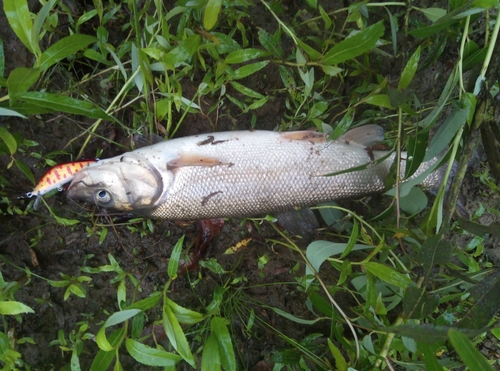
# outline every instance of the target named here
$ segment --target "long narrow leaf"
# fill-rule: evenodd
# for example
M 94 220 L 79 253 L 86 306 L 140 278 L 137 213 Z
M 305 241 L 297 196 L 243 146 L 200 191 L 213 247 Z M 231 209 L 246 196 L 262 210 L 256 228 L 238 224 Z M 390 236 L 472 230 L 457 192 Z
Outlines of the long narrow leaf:
M 40 67 L 42 71 L 45 70 L 59 61 L 69 56 L 86 47 L 90 44 L 98 40 L 93 36 L 81 34 L 74 34 L 69 36 L 65 37 L 54 44 L 42 53 L 39 63 L 39 67 Z
M 161 349 L 156 349 L 143 344 L 138 342 L 131 339 L 126 339 L 126 348 L 130 355 L 137 361 L 145 365 L 153 366 L 172 367 L 183 358 L 175 354 L 167 352 Z
M 25 0 L 4 0 L 4 11 L 8 21 L 11 27 L 18 37 L 27 48 L 30 52 L 34 53 L 35 51 L 31 43 L 31 37 L 32 23 L 27 1 Z
M 345 62 L 371 50 L 376 44 L 376 43 L 383 34 L 384 30 L 384 26 L 382 21 L 381 21 L 367 28 L 344 40 L 330 49 L 324 56 L 321 61 L 324 65 L 334 65 Z
M 38 92 L 27 92 L 20 97 L 20 99 L 26 102 L 45 109 L 49 109 L 56 112 L 61 112 L 82 115 L 92 118 L 108 120 L 114 120 L 102 110 L 91 103 L 65 96 L 50 93 Z
M 225 323 L 224 319 L 219 317 L 214 317 L 211 322 L 211 330 L 215 335 L 217 339 L 219 346 L 219 353 L 221 358 L 221 362 L 223 366 L 226 371 L 231 371 L 236 370 L 236 361 L 233 346 L 229 332 Z
M 195 361 L 192 353 L 190 349 L 189 344 L 185 335 L 177 319 L 168 305 L 164 302 L 163 311 L 163 323 L 166 335 L 169 339 L 172 345 L 187 363 L 188 363 L 195 368 Z
M 455 349 L 462 359 L 467 367 L 471 370 L 480 371 L 492 371 L 493 369 L 491 365 L 489 365 L 485 358 L 475 347 L 472 342 L 468 339 L 466 335 L 459 331 L 451 328 L 448 332 L 450 340 L 453 345 Z
M 58 0 L 48 0 L 39 12 L 36 17 L 34 21 L 33 26 L 31 33 L 31 42 L 35 50 L 35 53 L 37 56 L 41 54 L 41 52 L 38 41 L 40 40 L 40 32 L 45 21 L 47 17 L 57 1 Z

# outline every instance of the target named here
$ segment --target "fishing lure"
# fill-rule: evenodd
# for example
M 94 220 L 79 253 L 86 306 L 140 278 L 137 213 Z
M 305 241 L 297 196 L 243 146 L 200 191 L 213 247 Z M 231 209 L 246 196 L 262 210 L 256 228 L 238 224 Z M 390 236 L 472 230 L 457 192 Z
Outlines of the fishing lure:
M 37 199 L 34 205 L 38 205 L 41 197 L 54 189 L 62 190 L 64 185 L 72 180 L 75 174 L 84 168 L 99 160 L 97 159 L 93 160 L 84 160 L 59 164 L 53 167 L 46 172 L 35 187 L 33 191 L 26 193 L 26 197 L 30 198 L 36 195 Z

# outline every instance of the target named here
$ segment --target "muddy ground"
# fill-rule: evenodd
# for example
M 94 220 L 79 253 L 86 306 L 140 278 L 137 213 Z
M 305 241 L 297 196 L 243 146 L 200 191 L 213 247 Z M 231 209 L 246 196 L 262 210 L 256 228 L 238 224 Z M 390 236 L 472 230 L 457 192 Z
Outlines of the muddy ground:
M 35 274 L 50 280 L 61 280 L 60 272 L 75 277 L 82 275 L 80 267 L 97 267 L 109 264 L 108 253 L 117 260 L 124 271 L 133 275 L 140 281 L 141 292 L 136 292 L 136 300 L 146 297 L 168 281 L 167 264 L 173 246 L 182 235 L 186 235 L 186 246 L 192 244 L 197 234 L 197 223 L 176 223 L 168 221 L 153 221 L 153 233 L 140 223 L 134 225 L 145 233 L 132 231 L 124 223 L 114 222 L 102 244 L 96 234 L 89 233 L 88 229 L 99 231 L 102 224 L 110 225 L 110 217 L 89 206 L 72 202 L 62 192 L 46 200 L 61 217 L 79 220 L 79 225 L 63 226 L 56 223 L 45 208 L 22 215 L 0 215 L 0 252 L 4 258 L 0 265 L 5 282 L 17 281 L 21 285 L 14 298 L 34 308 L 35 314 L 23 315 L 22 321 L 4 317 L 4 331 L 14 329 L 16 338 L 31 337 L 35 343 L 20 346 L 25 363 L 35 370 L 60 369 L 69 363 L 71 354 L 50 343 L 58 338 L 58 330 L 63 329 L 66 339 L 84 320 L 94 324 L 88 331 L 95 334 L 98 330 L 97 324 L 118 310 L 115 285 L 109 282 L 117 275 L 113 273 L 86 274 L 92 278 L 91 283 L 84 285 L 87 291 L 85 299 L 72 295 L 64 301 L 64 288 L 56 288 L 33 275 L 28 283 L 25 272 L 15 267 L 28 268 Z M 241 277 L 247 278 L 230 290 L 241 298 L 232 316 L 232 331 L 242 368 L 260 370 L 267 369 L 266 362 L 272 352 L 286 348 L 286 343 L 266 326 L 260 325 L 252 328 L 252 336 L 248 337 L 237 311 L 242 310 L 246 316 L 250 308 L 266 323 L 278 329 L 293 339 L 301 339 L 313 333 L 329 333 L 323 326 L 302 326 L 291 322 L 260 306 L 258 301 L 301 317 L 308 317 L 304 294 L 298 292 L 293 269 L 301 258 L 288 249 L 266 241 L 266 238 L 280 238 L 274 229 L 264 222 L 260 227 L 251 221 L 228 220 L 210 245 L 206 259 L 216 257 L 218 262 L 230 275 L 220 276 L 202 267 L 179 277 L 172 287 L 170 298 L 180 305 L 200 311 L 212 300 L 215 287 L 224 285 L 226 280 Z M 83 118 L 52 115 L 43 115 L 22 120 L 14 118 L 2 118 L 0 123 L 24 138 L 35 140 L 41 144 L 36 150 L 44 154 L 61 149 L 91 123 Z M 480 170 L 481 162 L 477 161 L 469 173 L 463 188 L 469 212 L 474 213 L 480 204 L 498 208 L 498 202 L 473 174 Z M 418 76 L 420 84 L 415 89 L 421 101 L 431 101 L 439 94 L 446 79 L 435 80 L 435 75 L 448 76 L 453 65 L 445 62 L 436 64 L 433 70 L 423 72 Z M 8 27 L 3 27 L 0 32 L 6 51 L 6 76 L 15 67 L 32 65 L 31 56 Z M 30 190 L 32 186 L 16 168 L 6 169 L 9 158 L 3 156 L 0 160 L 0 174 L 9 179 L 10 185 L 4 192 L 12 203 L 24 210 L 28 200 L 17 200 L 16 196 Z M 257 111 L 257 128 L 273 130 L 287 114 L 284 92 Z M 283 87 L 275 67 L 271 64 L 257 76 L 243 83 L 262 94 Z M 252 116 L 236 114 L 236 108 L 228 105 L 217 124 L 217 130 L 249 129 Z M 208 119 L 198 115 L 191 115 L 175 136 L 212 132 Z M 91 158 L 96 148 L 103 147 L 103 157 L 115 156 L 120 151 L 104 141 L 95 138 L 85 153 Z M 83 369 L 88 369 L 98 349 L 92 341 L 85 341 L 80 360 Z M 266 26 L 271 33 L 276 24 L 266 10 L 255 7 L 255 27 Z M 33 171 L 37 179 L 44 173 L 43 163 L 32 156 L 18 155 Z M 223 255 L 224 250 L 249 237 L 253 238 L 249 246 L 232 255 Z M 149 370 L 125 355 L 122 361 L 125 370 Z M 202 75 L 195 81 L 182 81 L 187 96 L 199 85 Z M 374 216 L 381 208 L 382 198 L 376 197 L 369 200 Z M 77 154 L 82 142 L 77 140 L 65 149 L 72 154 Z M 261 272 L 258 267 L 258 258 L 266 254 L 270 259 Z M 116 128 L 102 125 L 99 135 L 107 136 Z M 456 244 L 464 246 L 471 237 L 455 236 Z M 55 91 L 64 88 L 64 82 L 56 78 L 52 85 Z M 387 67 L 387 74 L 400 68 L 397 61 Z M 363 212 L 362 204 L 349 202 L 348 206 Z M 488 224 L 495 220 L 488 213 L 480 222 Z M 496 242 L 492 240 L 484 243 L 493 253 Z M 329 238 L 323 231 L 314 233 L 313 238 Z M 147 321 L 153 321 L 161 315 L 152 311 Z M 289 2 L 290 17 L 296 10 L 293 2 Z M 350 302 L 340 297 L 343 306 L 348 309 Z M 112 42 L 120 43 L 120 35 L 116 34 Z M 5 16 L 0 14 L 0 24 L 6 24 Z M 68 157 L 61 156 L 60 161 L 68 161 Z M 134 289 L 128 284 L 129 296 Z M 168 347 L 166 340 L 160 340 L 164 346 Z M 343 86 L 348 91 L 349 81 Z M 492 253 L 492 262 L 498 262 Z M 301 264 L 298 273 L 304 272 Z

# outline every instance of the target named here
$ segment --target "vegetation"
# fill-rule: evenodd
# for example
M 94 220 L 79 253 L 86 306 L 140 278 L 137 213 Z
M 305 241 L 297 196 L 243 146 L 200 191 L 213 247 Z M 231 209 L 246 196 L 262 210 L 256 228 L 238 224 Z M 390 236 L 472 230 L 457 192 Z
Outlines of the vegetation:
M 410 160 L 404 175 L 396 165 L 388 186 L 385 210 L 356 212 L 335 204 L 317 206 L 327 227 L 304 249 L 295 237 L 279 229 L 273 216 L 243 221 L 241 225 L 261 233 L 267 247 L 290 249 L 299 262 L 287 271 L 295 281 L 286 284 L 305 311 L 295 314 L 251 296 L 251 291 L 263 283 L 249 285 L 249 274 L 235 274 L 238 265 L 222 264 L 216 259 L 206 259 L 198 273 L 189 273 L 193 299 L 190 305 L 171 299 L 185 247 L 184 236 L 172 225 L 166 236 L 176 241 L 167 266 L 168 277 L 144 295 L 144 277 L 124 268 L 110 252 L 106 264 L 95 262 L 90 254 L 75 274 L 60 272 L 59 279 L 50 279 L 2 254 L 2 269 L 14 268 L 18 275 L 9 282 L 0 274 L 0 313 L 4 318 L 0 334 L 0 363 L 5 370 L 38 369 L 49 365 L 31 365 L 22 353 L 34 339 L 15 335 L 16 324 L 26 320 L 51 299 L 40 294 L 32 308 L 16 299 L 16 294 L 38 281 L 62 292 L 64 300 L 85 300 L 95 277 L 103 276 L 116 297 L 116 310 L 82 314 L 70 333 L 61 328 L 50 344 L 59 347 L 63 356 L 50 367 L 77 370 L 127 369 L 132 363 L 176 369 L 183 363 L 189 368 L 207 370 L 250 369 L 242 342 L 259 342 L 263 333 L 282 341 L 280 350 L 271 345 L 261 359 L 271 370 L 301 370 L 454 369 L 489 370 L 499 367 L 497 342 L 500 336 L 496 323 L 500 300 L 500 273 L 487 256 L 485 246 L 491 236 L 499 237 L 494 225 L 480 224 L 482 215 L 500 216 L 499 205 L 480 204 L 470 218 L 456 217 L 459 190 L 481 134 L 489 161 L 476 176 L 484 186 L 483 192 L 498 200 L 499 142 L 495 100 L 498 93 L 500 6 L 497 0 L 450 0 L 435 8 L 420 8 L 404 2 L 354 2 L 345 9 L 330 1 L 230 0 L 179 0 L 174 4 L 155 0 L 93 1 L 93 7 L 69 7 L 64 1 L 48 0 L 29 10 L 27 0 L 3 0 L 4 11 L 10 27 L 30 55 L 28 65 L 5 67 L 9 58 L 6 40 L 0 41 L 0 115 L 11 118 L 0 127 L 0 157 L 3 168 L 0 177 L 1 219 L 42 216 L 44 223 L 25 233 L 33 249 L 56 224 L 96 238 L 101 246 L 118 229 L 146 239 L 159 225 L 142 219 L 109 223 L 93 217 L 93 210 L 76 216 L 46 202 L 48 212 L 32 210 L 33 201 L 17 202 L 8 193 L 16 185 L 36 181 L 30 163 L 42 168 L 73 158 L 103 155 L 96 139 L 113 148 L 121 145 L 109 131 L 130 135 L 156 133 L 168 139 L 186 130 L 196 118 L 205 121 L 212 130 L 247 128 L 289 130 L 314 127 L 335 139 L 352 126 L 378 122 L 387 129 L 387 143 L 400 157 L 405 150 Z M 396 179 L 410 177 L 422 161 L 439 155 L 451 187 L 441 186 L 430 204 L 427 195 L 412 182 L 401 185 Z M 60 114 L 76 123 L 66 125 L 73 136 L 56 151 L 47 153 L 27 128 L 37 118 L 47 121 Z M 269 286 L 280 286 L 264 268 L 275 257 L 262 254 L 255 269 Z M 214 291 L 196 299 L 196 287 L 212 274 L 218 277 Z M 239 255 L 250 239 L 239 230 L 239 242 L 229 251 Z M 288 337 L 288 327 L 311 328 L 303 338 Z M 284 328 L 276 327 L 263 313 L 281 318 Z M 278 109 L 282 122 L 265 119 Z M 466 236 L 467 244 L 461 247 L 456 236 Z M 422 84 L 434 88 L 424 94 Z M 140 259 L 135 250 L 130 259 Z

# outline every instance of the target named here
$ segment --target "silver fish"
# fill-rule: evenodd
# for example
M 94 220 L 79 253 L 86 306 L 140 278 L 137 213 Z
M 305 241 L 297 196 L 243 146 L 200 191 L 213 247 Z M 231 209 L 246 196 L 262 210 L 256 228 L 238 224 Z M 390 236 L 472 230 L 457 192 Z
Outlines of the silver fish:
M 91 164 L 76 174 L 68 189 L 68 198 L 89 202 L 101 207 L 134 213 L 150 217 L 174 220 L 187 220 L 226 217 L 245 217 L 285 211 L 300 207 L 306 207 L 329 201 L 357 197 L 382 192 L 385 188 L 385 182 L 395 157 L 394 153 L 378 163 L 388 152 L 369 149 L 383 139 L 383 130 L 377 125 L 367 125 L 349 131 L 335 141 L 327 141 L 325 134 L 309 131 L 285 132 L 257 131 L 236 131 L 205 134 L 169 140 Z M 435 170 L 422 181 L 426 187 L 441 183 L 441 175 Z M 435 164 L 438 159 L 432 159 L 422 164 L 412 178 L 416 177 Z M 364 169 L 330 176 L 325 175 L 340 172 L 367 164 Z M 404 172 L 404 160 L 401 165 Z

